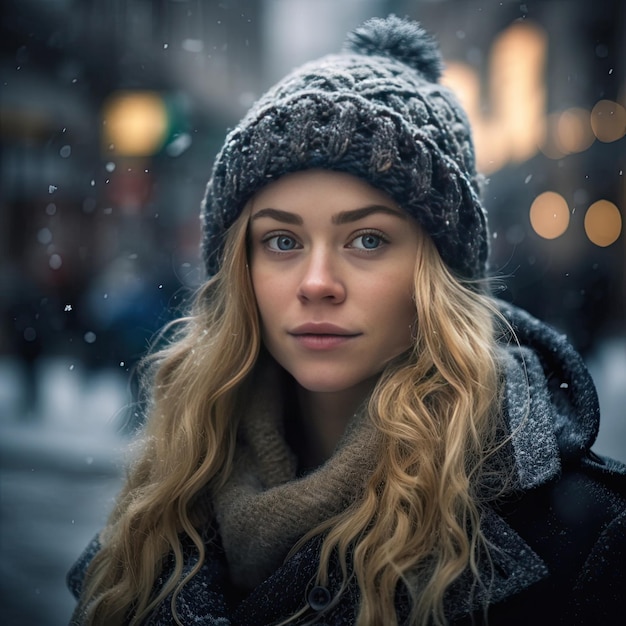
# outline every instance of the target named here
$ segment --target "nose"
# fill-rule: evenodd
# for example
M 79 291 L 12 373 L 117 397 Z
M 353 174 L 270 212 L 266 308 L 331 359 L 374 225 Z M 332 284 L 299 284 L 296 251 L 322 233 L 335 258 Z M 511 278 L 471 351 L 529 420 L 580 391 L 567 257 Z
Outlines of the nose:
M 324 301 L 338 304 L 344 301 L 346 296 L 346 287 L 339 274 L 337 260 L 333 258 L 331 251 L 323 249 L 312 250 L 304 262 L 303 272 L 298 289 L 298 298 L 302 303 Z

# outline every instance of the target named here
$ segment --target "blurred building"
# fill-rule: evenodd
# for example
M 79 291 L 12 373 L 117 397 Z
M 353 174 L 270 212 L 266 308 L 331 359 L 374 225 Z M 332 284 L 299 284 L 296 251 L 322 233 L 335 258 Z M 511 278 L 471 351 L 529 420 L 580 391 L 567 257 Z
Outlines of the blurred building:
M 90 366 L 130 367 L 145 351 L 154 332 L 177 311 L 200 280 L 198 209 L 211 164 L 225 134 L 258 95 L 295 64 L 340 47 L 346 31 L 369 17 L 391 12 L 416 18 L 440 39 L 447 65 L 446 79 L 458 92 L 473 120 L 480 168 L 486 175 L 484 196 L 493 232 L 493 270 L 506 283 L 501 294 L 568 332 L 581 351 L 592 352 L 599 342 L 626 333 L 626 239 L 624 235 L 626 137 L 626 14 L 620 0 L 531 0 L 527 2 L 460 0 L 222 0 L 5 0 L 2 6 L 0 117 L 2 148 L 0 228 L 0 352 L 33 364 L 41 355 L 72 355 Z

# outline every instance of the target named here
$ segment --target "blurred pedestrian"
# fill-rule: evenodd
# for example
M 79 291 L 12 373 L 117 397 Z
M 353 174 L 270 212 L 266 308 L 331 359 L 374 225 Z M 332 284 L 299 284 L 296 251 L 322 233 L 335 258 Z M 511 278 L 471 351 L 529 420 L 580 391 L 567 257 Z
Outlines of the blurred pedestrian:
M 612 624 L 622 608 L 626 566 L 626 467 L 591 452 L 599 420 L 597 397 L 583 362 L 563 336 L 519 309 L 493 298 L 488 274 L 488 229 L 480 198 L 469 125 L 450 91 L 438 83 L 442 63 L 436 43 L 415 23 L 393 17 L 369 21 L 351 34 L 344 52 L 300 67 L 265 94 L 231 133 L 216 160 L 203 205 L 205 263 L 209 278 L 170 344 L 151 358 L 151 404 L 140 450 L 107 525 L 70 571 L 69 584 L 78 598 L 73 624 L 471 624 Z

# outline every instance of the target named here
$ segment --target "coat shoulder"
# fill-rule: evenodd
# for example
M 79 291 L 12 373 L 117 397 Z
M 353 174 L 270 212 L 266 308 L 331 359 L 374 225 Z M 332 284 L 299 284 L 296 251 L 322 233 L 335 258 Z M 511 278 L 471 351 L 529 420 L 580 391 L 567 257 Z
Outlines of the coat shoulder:
M 510 498 L 501 505 L 499 512 L 516 532 L 520 535 L 547 566 L 548 574 L 542 581 L 499 606 L 494 606 L 495 625 L 500 623 L 496 616 L 507 616 L 507 624 L 521 624 L 532 617 L 527 612 L 538 605 L 546 607 L 545 621 L 533 619 L 532 623 L 583 625 L 594 623 L 614 624 L 623 611 L 623 590 L 626 585 L 626 466 L 619 462 L 590 453 L 580 461 L 564 463 L 559 477 L 541 486 Z M 518 615 L 522 621 L 510 621 L 512 615 Z
M 592 452 L 576 462 L 564 462 L 559 476 L 540 486 L 509 498 L 499 507 L 499 512 L 507 521 L 549 565 L 568 568 L 576 564 L 581 566 L 583 560 L 613 524 L 622 518 L 626 511 L 626 466 L 619 462 L 598 456 Z

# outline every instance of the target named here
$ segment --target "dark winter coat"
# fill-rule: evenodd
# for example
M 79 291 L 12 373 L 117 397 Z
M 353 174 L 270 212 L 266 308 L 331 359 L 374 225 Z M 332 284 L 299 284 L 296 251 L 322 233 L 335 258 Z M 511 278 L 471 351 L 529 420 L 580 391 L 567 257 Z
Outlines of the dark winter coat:
M 485 511 L 482 530 L 492 546 L 493 574 L 488 605 L 488 623 L 492 626 L 581 626 L 626 624 L 626 466 L 611 459 L 603 459 L 590 450 L 597 433 L 599 410 L 594 386 L 581 359 L 564 337 L 520 310 L 503 304 L 502 309 L 516 331 L 521 347 L 511 349 L 504 405 L 513 434 L 511 445 L 517 468 L 517 487 L 505 498 Z M 218 538 L 207 545 L 207 558 L 199 573 L 180 591 L 176 604 L 183 625 L 262 626 L 276 623 L 307 606 L 307 611 L 296 624 L 353 625 L 358 605 L 358 588 L 354 584 L 338 596 L 342 576 L 337 564 L 331 562 L 329 587 L 312 587 L 318 563 L 319 540 L 312 540 L 246 597 L 234 591 L 229 583 L 228 568 Z M 480 591 L 470 595 L 471 577 L 460 577 L 449 590 L 445 608 L 451 626 L 485 624 Z M 95 539 L 68 574 L 70 590 L 78 597 L 86 567 L 99 548 Z M 160 605 L 148 621 L 151 626 L 175 624 L 168 600 Z M 406 602 L 398 592 L 397 609 L 399 624 L 407 614 Z M 186 570 L 191 569 L 198 558 L 192 546 L 186 548 Z M 521 408 L 528 400 L 529 383 L 531 403 L 528 417 Z M 522 362 L 528 378 L 514 376 Z M 157 586 L 168 576 L 167 565 Z

